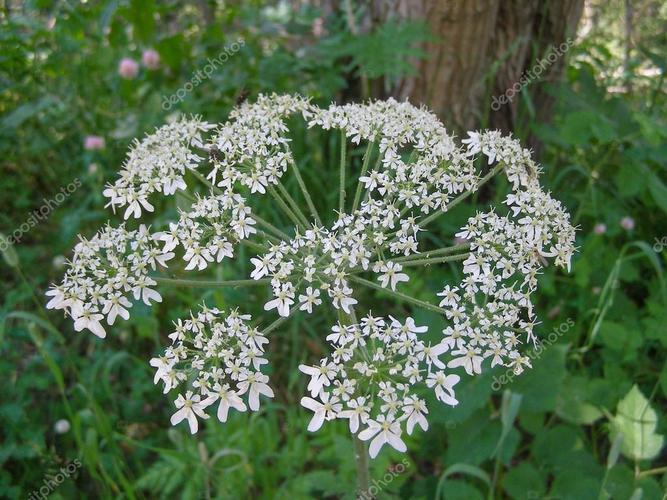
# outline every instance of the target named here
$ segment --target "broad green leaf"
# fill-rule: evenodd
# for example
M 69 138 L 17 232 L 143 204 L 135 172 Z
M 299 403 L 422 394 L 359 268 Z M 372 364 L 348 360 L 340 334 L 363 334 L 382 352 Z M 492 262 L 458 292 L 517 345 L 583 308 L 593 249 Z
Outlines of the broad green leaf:
M 511 498 L 543 498 L 545 490 L 544 480 L 536 467 L 529 462 L 522 462 L 522 463 L 509 469 L 503 478 L 503 488 Z
M 4 234 L 0 233 L 0 251 L 7 265 L 13 268 L 17 268 L 19 265 L 19 261 L 18 256 L 14 248 L 13 244 Z
M 623 455 L 636 461 L 651 459 L 658 455 L 663 445 L 663 437 L 655 432 L 657 427 L 657 414 L 648 401 L 635 384 L 622 400 L 618 403 L 616 415 L 612 418 L 612 435 L 614 440 L 619 433 L 624 438 L 620 449 Z
M 631 359 L 635 359 L 637 354 L 637 348 L 642 345 L 642 337 L 641 332 L 629 327 L 625 324 L 622 324 L 610 321 L 603 321 L 600 328 L 597 341 L 602 344 L 615 351 L 621 352 Z
M 565 375 L 565 357 L 568 347 L 564 345 L 559 345 L 560 339 L 556 344 L 545 346 L 538 358 L 537 352 L 532 360 L 533 368 L 526 370 L 523 374 L 514 377 L 514 382 L 509 386 L 512 392 L 523 395 L 522 409 L 534 412 L 553 410 L 556 406 L 557 396 L 560 391 L 560 386 Z
M 631 498 L 634 488 L 634 472 L 626 466 L 618 465 L 611 468 L 607 474 L 604 486 L 601 491 L 605 496 L 599 495 L 603 498 L 610 498 L 614 499 L 619 498 Z
M 501 413 L 502 433 L 496 448 L 496 453 L 502 445 L 506 437 L 513 428 L 514 422 L 517 416 L 522 399 L 521 394 L 515 394 L 508 390 L 504 391 L 501 407 Z
M 470 476 L 482 480 L 489 489 L 491 486 L 491 480 L 488 474 L 480 468 L 466 464 L 460 463 L 448 467 L 443 473 L 438 483 L 435 496 L 436 499 L 445 498 L 453 498 L 451 489 L 446 487 L 448 482 L 447 478 L 455 474 L 460 474 Z M 453 481 L 449 481 L 449 483 L 453 483 Z
M 588 380 L 584 377 L 580 377 L 568 376 L 564 381 L 558 396 L 556 410 L 557 415 L 570 423 L 579 424 L 590 425 L 601 417 L 602 413 L 598 408 L 587 401 L 587 397 L 588 393 L 587 388 Z

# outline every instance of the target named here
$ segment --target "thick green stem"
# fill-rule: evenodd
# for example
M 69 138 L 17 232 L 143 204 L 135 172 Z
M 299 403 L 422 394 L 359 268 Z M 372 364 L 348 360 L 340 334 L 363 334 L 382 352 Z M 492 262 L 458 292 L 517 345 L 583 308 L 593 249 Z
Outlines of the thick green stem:
M 267 334 L 272 331 L 279 326 L 289 318 L 287 317 L 280 317 L 269 325 L 269 326 L 262 330 L 262 334 L 266 335 Z
M 341 130 L 340 159 L 340 175 L 339 198 L 339 212 L 344 213 L 346 193 L 345 187 L 346 183 L 346 146 L 347 140 L 346 135 L 344 130 Z
M 370 483 L 369 458 L 366 443 L 358 438 L 358 434 L 353 436 L 354 444 L 354 451 L 357 474 L 358 494 L 358 498 L 368 498 Z
M 354 451 L 357 474 L 357 482 L 358 486 L 357 493 L 357 498 L 367 498 L 370 483 L 369 460 L 368 452 L 365 442 L 359 439 L 357 433 L 352 436 L 354 443 Z M 357 324 L 357 319 L 353 308 L 351 308 L 349 314 L 339 309 L 338 314 L 339 321 L 343 325 Z
M 230 280 L 225 280 L 221 281 L 217 280 L 202 280 L 182 279 L 170 278 L 157 276 L 150 277 L 160 284 L 170 285 L 180 287 L 230 287 L 255 286 L 264 285 L 270 283 L 270 279 L 266 278 L 257 280 L 252 279 Z
M 277 186 L 280 193 L 282 197 L 286 200 L 288 204 L 292 209 L 295 214 L 302 222 L 306 228 L 310 226 L 310 222 L 299 206 L 283 185 L 278 182 Z
M 277 191 L 271 186 L 269 186 L 268 190 L 271 195 L 276 201 L 280 207 L 283 211 L 294 224 L 298 227 L 305 230 L 303 223 L 297 216 L 294 212 L 281 197 Z
M 401 262 L 402 267 L 425 265 L 463 260 L 465 260 L 470 254 L 466 252 L 465 254 L 445 256 L 432 258 L 417 259 Z
M 402 263 L 408 261 L 417 260 L 427 258 L 432 258 L 437 256 L 446 255 L 460 251 L 466 250 L 470 248 L 470 244 L 466 243 L 468 244 L 455 245 L 430 251 L 426 251 L 421 253 L 412 254 L 407 256 L 395 258 L 391 258 L 390 260 L 397 263 Z
M 221 190 L 209 181 L 205 176 L 195 169 L 190 169 L 189 171 L 203 183 L 208 186 L 211 190 L 213 192 L 216 194 L 220 194 L 224 191 Z
M 364 153 L 362 168 L 360 173 L 359 178 L 360 179 L 366 175 L 369 166 L 372 148 L 375 142 L 371 141 L 368 144 L 365 154 Z M 358 207 L 360 201 L 363 184 L 359 179 L 357 186 L 353 202 L 351 213 L 354 213 Z
M 318 213 L 315 207 L 309 192 L 301 175 L 300 170 L 296 162 L 294 160 L 292 164 L 297 181 L 305 198 L 307 204 L 311 213 L 317 222 L 319 226 L 322 226 L 322 222 Z
M 268 247 L 264 245 L 244 239 L 240 240 L 239 239 L 239 243 L 244 246 L 246 246 L 256 251 L 262 252 L 265 253 L 269 251 Z
M 440 314 L 445 314 L 445 310 L 432 304 L 415 298 L 400 292 L 394 291 L 388 288 L 385 288 L 380 285 L 368 280 L 350 274 L 349 278 L 350 280 L 371 288 L 381 291 L 407 302 L 430 311 Z
M 257 223 L 266 229 L 272 232 L 279 238 L 283 240 L 290 240 L 291 238 L 285 233 L 267 221 L 260 217 L 254 213 L 252 213 L 251 216 Z

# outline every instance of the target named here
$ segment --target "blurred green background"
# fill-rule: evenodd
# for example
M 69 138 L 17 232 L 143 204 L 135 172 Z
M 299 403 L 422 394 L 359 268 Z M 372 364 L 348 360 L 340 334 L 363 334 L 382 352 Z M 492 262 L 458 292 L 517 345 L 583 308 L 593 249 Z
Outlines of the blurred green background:
M 198 436 L 169 426 L 170 402 L 153 383 L 148 360 L 162 349 L 172 321 L 204 298 L 217 305 L 262 302 L 243 290 L 163 290 L 164 303 L 150 309 L 136 303 L 131 320 L 117 324 L 105 341 L 73 331 L 70 321 L 44 308 L 46 287 L 59 279 L 78 233 L 91 236 L 101 224 L 120 219 L 103 208 L 102 185 L 114 177 L 132 140 L 180 113 L 202 114 L 209 122 L 223 121 L 234 104 L 261 92 L 300 93 L 323 105 L 392 95 L 428 105 L 460 136 L 467 129 L 491 127 L 510 132 L 532 147 L 544 170 L 543 182 L 573 215 L 579 249 L 569 275 L 548 266 L 541 277 L 537 306 L 546 347 L 534 356 L 533 369 L 508 384 L 499 368 L 457 386 L 461 405 L 452 409 L 431 404 L 430 430 L 408 437 L 408 455 L 384 451 L 372 464 L 372 478 L 381 483 L 379 498 L 662 499 L 667 488 L 667 460 L 662 436 L 667 433 L 667 288 L 664 271 L 667 254 L 667 139 L 665 76 L 667 57 L 667 4 L 657 0 L 564 1 L 291 1 L 28 1 L 4 1 L 0 10 L 0 232 L 16 239 L 0 260 L 0 497 L 26 498 L 58 474 L 68 476 L 48 491 L 51 498 L 352 498 L 355 486 L 352 443 L 344 423 L 330 423 L 314 436 L 305 431 L 310 414 L 297 404 L 306 383 L 295 368 L 300 361 L 316 359 L 324 350 L 325 321 L 294 319 L 282 326 L 270 352 L 276 398 L 256 414 L 234 414 L 224 426 L 210 419 Z M 301 133 L 293 148 L 315 168 L 303 174 L 324 193 L 337 182 L 333 145 L 326 134 Z M 457 270 L 434 270 L 409 282 L 410 294 L 426 297 Z M 468 215 L 501 195 L 501 186 L 440 223 L 439 232 L 451 235 Z M 511 94 L 507 90 L 564 42 L 568 47 Z M 225 52 L 226 60 L 204 79 L 198 71 Z M 431 315 L 414 310 L 415 318 L 435 330 L 442 324 Z M 176 208 L 165 202 L 165 220 Z M 190 81 L 192 89 L 171 100 Z

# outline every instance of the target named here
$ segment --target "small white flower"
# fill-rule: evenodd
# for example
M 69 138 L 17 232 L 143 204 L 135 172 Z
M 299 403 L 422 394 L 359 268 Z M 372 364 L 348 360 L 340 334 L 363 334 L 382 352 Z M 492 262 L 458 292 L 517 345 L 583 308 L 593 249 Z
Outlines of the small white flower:
M 358 432 L 360 424 L 361 423 L 365 424 L 369 417 L 370 406 L 366 402 L 366 397 L 357 397 L 359 398 L 348 400 L 347 405 L 350 409 L 339 412 L 338 416 L 341 418 L 349 418 L 349 424 L 350 432 L 354 434 Z
M 305 365 L 299 365 L 299 370 L 304 373 L 311 376 L 311 379 L 308 385 L 308 389 L 313 397 L 316 397 L 321 391 L 324 386 L 329 386 L 336 373 L 335 364 L 331 363 L 326 363 L 326 360 L 323 360 L 320 366 L 316 367 Z
M 331 420 L 335 418 L 342 407 L 342 405 L 337 397 L 330 397 L 328 392 L 323 392 L 319 395 L 321 402 L 309 397 L 303 397 L 301 400 L 301 405 L 314 412 L 314 414 L 308 426 L 308 431 L 313 432 L 317 431 L 322 425 L 325 420 Z
M 204 419 L 208 419 L 209 417 L 203 410 L 210 404 L 209 400 L 202 401 L 200 396 L 189 391 L 187 391 L 185 397 L 180 393 L 174 403 L 178 410 L 173 414 L 170 421 L 172 425 L 176 425 L 185 419 L 188 422 L 191 434 L 195 434 L 198 430 L 198 422 L 197 417 Z
M 300 308 L 298 309 L 307 311 L 309 314 L 312 313 L 313 305 L 320 305 L 323 301 L 319 298 L 320 294 L 320 291 L 311 287 L 307 287 L 304 294 L 299 296 Z
M 417 397 L 408 397 L 404 400 L 402 409 L 407 418 L 406 427 L 408 435 L 412 434 L 415 424 L 418 424 L 425 432 L 428 428 L 428 423 L 425 415 L 428 413 L 425 402 Z
M 388 262 L 388 263 L 380 265 L 378 270 L 381 274 L 379 280 L 382 286 L 386 288 L 388 286 L 395 291 L 397 283 L 410 281 L 408 275 L 399 271 L 403 270 L 401 265 L 393 262 Z
M 256 372 L 254 373 L 242 373 L 239 377 L 238 381 L 239 394 L 243 394 L 248 393 L 248 405 L 251 410 L 256 411 L 258 410 L 260 405 L 258 396 L 263 395 L 270 398 L 274 398 L 274 391 L 265 383 L 268 382 L 268 377 L 260 372 Z
M 453 387 L 459 382 L 460 378 L 459 376 L 454 374 L 448 375 L 441 371 L 429 374 L 426 384 L 429 388 L 433 388 L 437 398 L 443 402 L 452 406 L 456 406 L 459 402 L 456 400 Z
M 101 324 L 101 320 L 105 317 L 102 314 L 98 313 L 96 309 L 92 306 L 87 304 L 83 306 L 83 308 L 77 311 L 72 311 L 75 320 L 74 325 L 74 329 L 77 331 L 82 331 L 83 329 L 87 329 L 100 338 L 106 338 L 106 332 L 104 328 Z
M 264 306 L 264 310 L 269 311 L 273 309 L 277 309 L 279 315 L 285 317 L 289 317 L 289 309 L 292 304 L 294 304 L 294 293 L 288 285 L 284 285 L 278 290 L 274 290 L 275 298 L 267 302 Z
M 227 420 L 229 408 L 233 408 L 241 412 L 245 412 L 247 408 L 243 401 L 234 390 L 230 389 L 228 384 L 221 385 L 217 383 L 213 388 L 213 394 L 207 399 L 211 399 L 211 403 L 219 401 L 217 413 L 217 417 L 220 422 L 226 422 Z
M 401 431 L 399 422 L 396 422 L 392 416 L 385 417 L 384 415 L 379 415 L 377 420 L 368 419 L 368 423 L 369 427 L 359 433 L 358 438 L 364 441 L 372 440 L 369 447 L 369 454 L 371 458 L 375 458 L 384 444 L 388 444 L 398 451 L 404 452 L 408 449 L 405 444 L 401 439 Z

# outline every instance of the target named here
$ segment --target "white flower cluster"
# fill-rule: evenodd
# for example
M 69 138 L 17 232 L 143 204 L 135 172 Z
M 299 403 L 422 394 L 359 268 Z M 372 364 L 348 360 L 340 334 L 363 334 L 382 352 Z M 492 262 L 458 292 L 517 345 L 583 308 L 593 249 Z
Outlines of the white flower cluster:
M 290 95 L 279 96 L 275 94 L 271 96 L 260 96 L 255 103 L 245 103 L 230 113 L 230 121 L 221 126 L 213 141 L 206 148 L 210 153 L 213 160 L 212 168 L 207 177 L 213 184 L 226 189 L 234 187 L 238 183 L 249 189 L 251 193 L 265 193 L 268 185 L 276 185 L 292 160 L 292 155 L 288 148 L 289 140 L 286 136 L 288 129 L 283 119 L 299 111 L 307 118 L 311 106 L 306 99 Z
M 149 364 L 156 369 L 154 383 L 164 382 L 164 394 L 180 387 L 184 382 L 188 385 L 184 395 L 180 393 L 174 403 L 177 409 L 171 419 L 172 426 L 186 419 L 193 434 L 198 430 L 197 417 L 204 419 L 210 418 L 203 410 L 217 402 L 217 417 L 220 422 L 226 422 L 230 408 L 243 412 L 247 410 L 257 411 L 260 406 L 260 395 L 271 398 L 275 395 L 267 383 L 270 378 L 261 372 L 262 366 L 269 362 L 264 357 L 264 347 L 269 340 L 255 328 L 248 325 L 251 315 L 243 315 L 234 310 L 228 312 L 202 306 L 201 311 L 188 320 L 175 322 L 175 331 L 169 335 L 172 345 L 165 350 L 163 356 L 151 359 Z
M 251 208 L 245 204 L 245 199 L 240 195 L 229 192 L 223 194 L 202 198 L 198 196 L 189 211 L 180 211 L 180 217 L 178 223 L 169 223 L 169 230 L 155 234 L 156 238 L 164 241 L 163 252 L 167 253 L 172 251 L 180 244 L 184 250 L 184 260 L 188 262 L 185 270 L 197 269 L 202 270 L 214 261 L 221 262 L 224 257 L 232 258 L 234 254 L 234 244 L 256 233 L 255 222 L 251 217 Z
M 342 129 L 353 144 L 359 144 L 361 140 L 377 143 L 381 157 L 379 164 L 360 179 L 370 195 L 377 193 L 387 206 L 402 205 L 407 209 L 415 208 L 425 215 L 437 209 L 447 211 L 447 204 L 453 195 L 474 188 L 478 179 L 471 160 L 458 148 L 437 117 L 423 108 L 417 108 L 407 102 L 400 103 L 392 99 L 365 104 L 351 104 L 340 106 L 333 105 L 327 109 L 314 110 L 309 126 L 320 126 L 325 129 Z M 413 155 L 406 162 L 401 155 L 407 148 L 411 148 Z
M 380 283 L 394 290 L 398 282 L 409 280 L 407 275 L 401 272 L 401 266 L 392 262 L 375 262 L 371 267 L 371 260 L 374 254 L 373 250 L 380 247 L 387 239 L 386 232 L 395 229 L 398 210 L 390 211 L 380 202 L 366 202 L 355 218 L 344 214 L 330 229 L 315 227 L 306 231 L 304 235 L 297 234 L 290 242 L 283 241 L 271 248 L 265 255 L 250 260 L 256 266 L 250 277 L 257 279 L 270 275 L 274 298 L 265 303 L 265 311 L 276 309 L 281 316 L 288 317 L 296 294 L 302 284 L 307 288 L 298 297 L 299 309 L 312 313 L 312 306 L 321 304 L 320 289 L 327 293 L 334 307 L 350 314 L 350 307 L 358 303 L 352 296 L 352 289 L 346 277 L 351 273 L 371 270 L 380 273 Z M 416 239 L 417 227 L 406 221 L 399 230 L 400 236 L 395 244 L 390 245 L 390 251 L 396 252 L 416 250 Z
M 527 340 L 534 341 L 533 328 L 537 322 L 530 296 L 537 288 L 537 276 L 546 257 L 554 257 L 557 265 L 568 267 L 574 248 L 574 229 L 560 203 L 541 190 L 536 179 L 537 167 L 530 158 L 529 152 L 512 139 L 503 137 L 497 132 L 469 133 L 468 154 L 472 156 L 482 150 L 489 162 L 498 161 L 505 165 L 507 175 L 516 190 L 505 199 L 511 211 L 503 217 L 492 211 L 471 217 L 466 225 L 456 236 L 470 241 L 470 255 L 463 263 L 464 278 L 458 287 L 446 286 L 438 295 L 443 297 L 440 306 L 446 309 L 446 314 L 453 324 L 444 330 L 453 359 L 447 365 L 451 368 L 462 366 L 469 375 L 482 373 L 482 360 L 491 357 L 491 367 L 499 364 L 512 367 L 518 375 L 530 362 L 529 358 L 520 354 L 519 347 L 522 341 L 518 334 L 525 334 Z
M 202 132 L 206 132 L 216 127 L 197 118 L 188 120 L 184 119 L 163 126 L 140 142 L 136 141 L 120 173 L 120 178 L 113 184 L 108 184 L 102 194 L 111 199 L 107 205 L 115 211 L 116 206 L 127 206 L 123 216 L 126 220 L 132 215 L 136 218 L 140 217 L 143 209 L 152 213 L 155 209 L 148 199 L 152 193 L 160 192 L 166 195 L 172 195 L 178 190 L 187 188 L 184 178 L 185 169 L 195 169 L 203 158 L 192 151 L 192 147 L 203 147 Z
M 433 389 L 437 399 L 452 406 L 458 404 L 453 388 L 461 378 L 457 375 L 444 373 L 445 364 L 438 357 L 448 349 L 444 344 L 429 345 L 419 339 L 419 335 L 427 331 L 427 326 L 417 326 L 409 316 L 403 324 L 390 316 L 389 320 L 369 315 L 358 324 L 334 326 L 327 339 L 332 347 L 331 357 L 323 358 L 317 366 L 300 365 L 300 370 L 310 376 L 308 387 L 311 397 L 303 397 L 300 404 L 314 412 L 307 430 L 317 431 L 325 421 L 337 418 L 348 419 L 350 431 L 364 441 L 370 440 L 369 453 L 373 459 L 385 443 L 399 451 L 406 452 L 406 446 L 401 437 L 404 428 L 411 435 L 416 424 L 424 430 L 428 429 L 427 406 L 418 390 L 421 383 Z
M 428 428 L 426 406 L 419 387 L 426 384 L 444 404 L 457 405 L 454 387 L 462 372 L 472 376 L 499 364 L 521 372 L 530 360 L 521 353 L 521 345 L 533 340 L 537 318 L 531 300 L 541 268 L 552 258 L 557 266 L 568 267 L 574 250 L 574 230 L 563 207 L 538 185 L 539 168 L 518 142 L 497 132 L 472 132 L 459 146 L 434 115 L 424 109 L 391 100 L 320 108 L 299 97 L 272 95 L 233 110 L 228 123 L 214 127 L 197 119 L 179 121 L 160 129 L 133 148 L 117 182 L 105 190 L 112 207 L 126 207 L 125 218 L 154 210 L 147 197 L 156 191 L 168 195 L 185 188 L 184 174 L 189 168 L 209 192 L 195 192 L 192 204 L 162 231 L 151 235 L 146 227 L 133 231 L 107 227 L 94 238 L 78 244 L 63 283 L 49 291 L 49 306 L 64 309 L 74 318 L 76 330 L 87 328 L 103 338 L 102 318 L 112 325 L 117 315 L 127 319 L 131 295 L 147 303 L 160 298 L 148 273 L 173 258 L 176 247 L 182 247 L 186 270 L 202 270 L 233 255 L 238 242 L 259 250 L 250 278 L 271 283 L 271 293 L 263 308 L 285 318 L 299 310 L 311 313 L 327 299 L 350 324 L 336 324 L 328 338 L 333 352 L 316 366 L 300 366 L 311 378 L 303 405 L 315 413 L 308 429 L 315 430 L 327 419 L 348 418 L 351 431 L 369 442 L 372 457 L 386 444 L 403 451 L 402 432 Z M 218 400 L 218 418 L 225 422 L 229 408 L 258 410 L 260 395 L 274 396 L 263 373 L 265 336 L 249 325 L 250 315 L 205 308 L 177 326 L 165 355 L 151 360 L 166 391 L 179 388 L 173 424 L 187 420 L 193 433 L 198 429 L 197 418 L 208 418 L 205 409 Z M 341 193 L 339 213 L 324 227 L 311 203 L 308 207 L 317 223 L 310 223 L 279 182 L 294 164 L 286 119 L 299 113 L 308 126 L 339 131 L 351 144 L 367 143 L 353 202 Z M 424 234 L 434 219 L 453 208 L 499 172 L 504 172 L 512 189 L 503 206 L 472 216 L 456 235 L 467 243 L 431 250 Z M 356 323 L 360 287 L 375 288 L 444 316 L 448 322 L 437 345 L 428 345 L 418 337 L 427 330 L 407 320 L 367 316 Z M 462 260 L 463 278 L 460 283 L 443 284 L 437 305 L 404 294 L 396 289 L 408 280 L 410 268 Z M 298 225 L 284 232 L 252 211 L 249 204 L 266 191 L 273 196 Z M 202 134 L 215 128 L 212 139 L 206 143 Z M 205 156 L 210 170 L 200 173 Z M 346 185 L 343 167 L 340 184 Z
M 345 275 L 350 272 L 367 271 L 374 256 L 372 271 L 379 274 L 380 283 L 394 291 L 398 282 L 408 281 L 407 274 L 402 273 L 400 264 L 385 260 L 384 251 L 394 255 L 417 253 L 418 220 L 411 214 L 403 217 L 407 210 L 416 210 L 424 214 L 437 210 L 446 210 L 448 201 L 456 194 L 474 188 L 478 180 L 471 160 L 459 150 L 436 117 L 423 109 L 391 99 L 367 104 L 333 105 L 326 110 L 310 106 L 304 117 L 312 115 L 308 127 L 320 126 L 325 129 L 341 129 L 355 145 L 363 140 L 378 144 L 380 156 L 375 167 L 359 178 L 366 190 L 365 199 L 353 214 L 341 214 L 331 229 L 315 227 L 287 242 L 282 242 L 260 258 L 253 259 L 256 268 L 251 277 L 258 279 L 264 276 L 271 276 L 274 299 L 267 302 L 266 310 L 275 309 L 285 317 L 298 294 L 300 309 L 312 312 L 312 304 L 320 303 L 318 287 L 326 291 L 334 306 L 349 313 L 349 307 L 358 302 L 351 296 L 353 291 Z M 417 157 L 411 162 L 402 161 L 400 152 L 411 145 Z M 303 295 L 296 287 L 300 284 L 307 286 Z
M 150 306 L 151 301 L 161 302 L 161 295 L 153 288 L 157 282 L 148 276 L 149 269 L 155 271 L 158 266 L 166 267 L 166 262 L 173 257 L 173 253 L 161 251 L 159 243 L 146 226 L 142 225 L 138 230 L 129 231 L 122 225 L 117 228 L 106 226 L 90 240 L 83 239 L 74 247 L 74 256 L 64 277 L 61 285 L 52 287 L 46 294 L 52 297 L 46 307 L 52 309 L 63 309 L 74 321 L 74 327 L 76 331 L 87 329 L 102 339 L 107 335 L 101 322 L 105 317 L 108 324 L 113 325 L 118 316 L 128 320 L 131 306 L 130 295 Z

